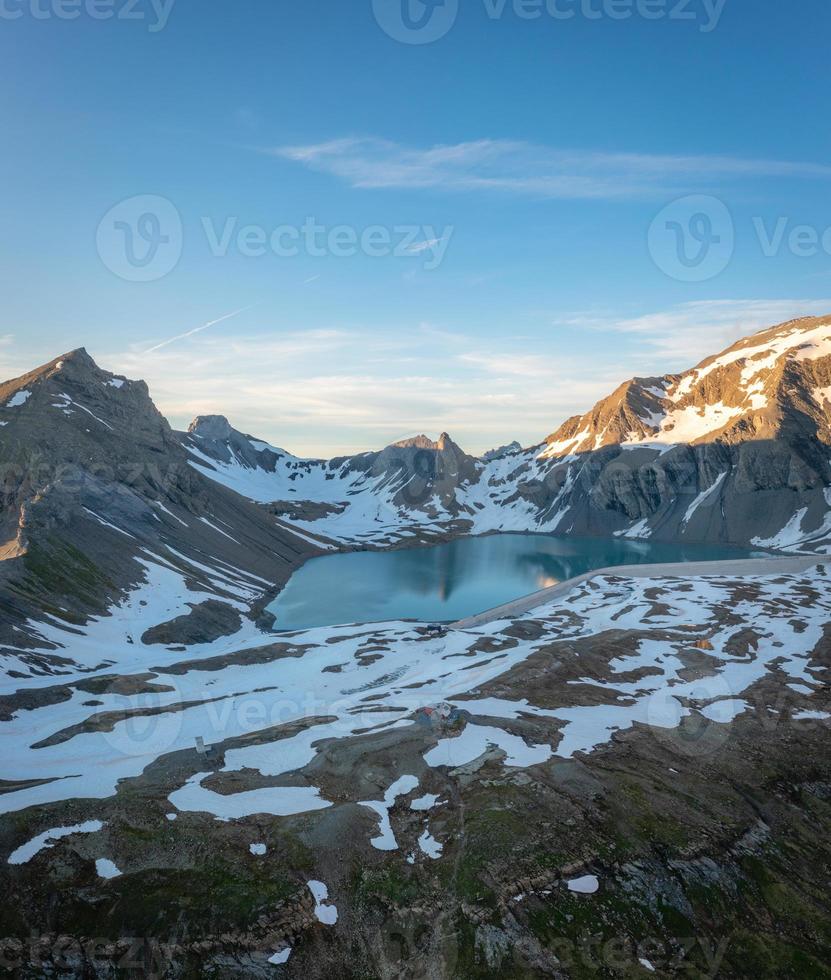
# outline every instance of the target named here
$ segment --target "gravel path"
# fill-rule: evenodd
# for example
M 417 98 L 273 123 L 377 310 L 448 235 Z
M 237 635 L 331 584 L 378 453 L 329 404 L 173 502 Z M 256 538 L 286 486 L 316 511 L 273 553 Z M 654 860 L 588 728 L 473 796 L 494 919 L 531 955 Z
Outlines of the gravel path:
M 458 629 L 474 628 L 496 620 L 515 618 L 566 594 L 578 585 L 592 578 L 600 576 L 611 576 L 627 578 L 652 578 L 718 576 L 764 576 L 802 572 L 829 559 L 816 555 L 806 556 L 740 559 L 705 562 L 623 565 L 597 569 L 564 581 L 556 585 L 525 596 L 450 624 L 451 628 Z

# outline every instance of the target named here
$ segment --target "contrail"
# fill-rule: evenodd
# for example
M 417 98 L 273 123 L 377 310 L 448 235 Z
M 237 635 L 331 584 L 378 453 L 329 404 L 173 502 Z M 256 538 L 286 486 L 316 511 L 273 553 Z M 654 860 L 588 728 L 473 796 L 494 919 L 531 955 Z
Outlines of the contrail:
M 144 353 L 147 354 L 154 352 L 175 342 L 189 337 L 219 323 L 236 316 L 247 310 L 252 308 L 252 306 L 248 306 L 201 325 L 186 332 L 168 339 L 146 350 Z

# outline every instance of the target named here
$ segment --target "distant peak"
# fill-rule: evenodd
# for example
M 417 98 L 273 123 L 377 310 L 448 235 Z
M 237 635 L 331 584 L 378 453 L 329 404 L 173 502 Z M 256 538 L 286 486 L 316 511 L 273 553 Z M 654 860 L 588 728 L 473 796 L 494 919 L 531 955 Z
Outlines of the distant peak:
M 436 451 L 440 452 L 449 449 L 456 449 L 458 448 L 448 433 L 442 432 L 437 441 L 434 441 L 427 436 L 422 434 L 392 443 L 392 447 L 397 448 L 412 448 Z
M 221 415 L 205 415 L 196 417 L 191 423 L 188 429 L 189 433 L 203 438 L 215 440 L 226 440 L 233 434 L 234 430 L 225 416 Z
M 488 461 L 499 459 L 507 455 L 521 451 L 522 446 L 517 440 L 510 443 L 488 451 L 482 454 L 481 459 Z
M 400 448 L 437 449 L 437 444 L 424 434 L 422 434 L 398 441 L 392 444 L 393 447 Z

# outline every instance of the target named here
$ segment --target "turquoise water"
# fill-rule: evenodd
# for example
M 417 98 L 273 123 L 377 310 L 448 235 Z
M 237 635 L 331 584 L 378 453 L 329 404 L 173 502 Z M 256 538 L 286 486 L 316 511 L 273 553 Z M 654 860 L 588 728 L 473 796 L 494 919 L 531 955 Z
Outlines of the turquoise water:
M 269 608 L 276 617 L 275 629 L 287 630 L 348 623 L 401 619 L 448 621 L 474 614 L 596 568 L 625 564 L 712 560 L 749 557 L 761 552 L 740 548 L 608 539 L 586 539 L 528 534 L 498 534 L 482 537 L 468 537 L 433 546 L 390 551 L 335 554 L 314 559 L 301 566 Z

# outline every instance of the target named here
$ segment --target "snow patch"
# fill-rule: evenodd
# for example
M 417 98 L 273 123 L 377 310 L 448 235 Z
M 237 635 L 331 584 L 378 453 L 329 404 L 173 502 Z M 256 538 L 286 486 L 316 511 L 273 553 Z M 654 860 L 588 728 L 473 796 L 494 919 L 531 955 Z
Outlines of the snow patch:
M 710 487 L 700 493 L 696 497 L 687 509 L 681 523 L 682 528 L 686 526 L 699 507 L 716 494 L 727 476 L 727 471 L 721 473 Z
M 749 707 L 746 701 L 741 699 L 725 699 L 716 701 L 700 709 L 700 714 L 709 720 L 722 724 L 728 724 Z
M 418 840 L 418 844 L 421 851 L 431 859 L 437 859 L 442 855 L 443 845 L 439 842 L 430 834 L 429 829 L 426 828 Z
M 52 848 L 62 838 L 76 834 L 87 834 L 97 832 L 104 828 L 104 823 L 97 820 L 91 820 L 83 823 L 71 826 L 54 828 L 38 835 L 12 852 L 8 859 L 8 864 L 15 865 L 26 863 L 33 857 L 42 850 Z
M 107 527 L 135 540 L 135 536 L 113 524 L 107 521 L 95 512 L 84 506 L 82 509 L 89 515 L 102 525 Z
M 805 506 L 795 513 L 778 533 L 769 538 L 754 537 L 750 542 L 755 546 L 772 549 L 781 549 L 795 544 L 801 541 L 803 536 L 801 529 L 802 523 L 809 509 Z
M 567 881 L 568 890 L 573 893 L 580 894 L 593 894 L 597 892 L 599 888 L 599 882 L 597 877 L 593 875 L 587 875 Z
M 315 904 L 314 913 L 319 922 L 325 925 L 335 925 L 338 919 L 338 911 L 336 906 L 327 903 L 328 895 L 328 887 L 322 882 L 314 880 L 310 880 L 307 884 L 315 900 Z
M 414 790 L 418 785 L 419 781 L 417 777 L 410 775 L 402 775 L 386 790 L 383 801 L 361 801 L 360 805 L 373 809 L 379 815 L 379 835 L 369 841 L 378 850 L 386 851 L 397 850 L 398 844 L 392 829 L 389 812 L 398 796 L 406 795 Z
M 652 530 L 649 526 L 649 518 L 644 518 L 639 521 L 627 529 L 615 531 L 614 536 L 619 537 L 637 539 L 644 539 L 650 537 Z
M 122 872 L 110 859 L 104 858 L 100 858 L 95 861 L 96 867 L 96 873 L 103 879 L 109 880 L 121 876 Z
M 436 746 L 423 755 L 428 765 L 434 767 L 443 766 L 458 767 L 472 762 L 493 746 L 505 752 L 505 765 L 512 767 L 526 767 L 536 765 L 546 761 L 553 754 L 550 744 L 530 745 L 520 737 L 509 733 L 499 728 L 468 723 L 462 733 L 455 737 L 440 739 Z
M 5 404 L 5 408 L 12 408 L 19 407 L 26 403 L 31 395 L 31 392 L 27 390 L 21 390 L 13 395 Z
M 433 808 L 437 803 L 440 794 L 424 794 L 426 795 L 413 800 L 410 805 L 410 809 L 414 811 L 425 812 Z
M 168 799 L 181 811 L 202 812 L 210 813 L 220 820 L 238 819 L 256 814 L 268 814 L 276 816 L 287 816 L 331 807 L 331 802 L 321 798 L 318 787 L 269 787 L 230 794 L 220 794 L 204 787 L 202 783 L 211 773 L 203 772 L 194 774 L 179 790 L 172 791 Z

